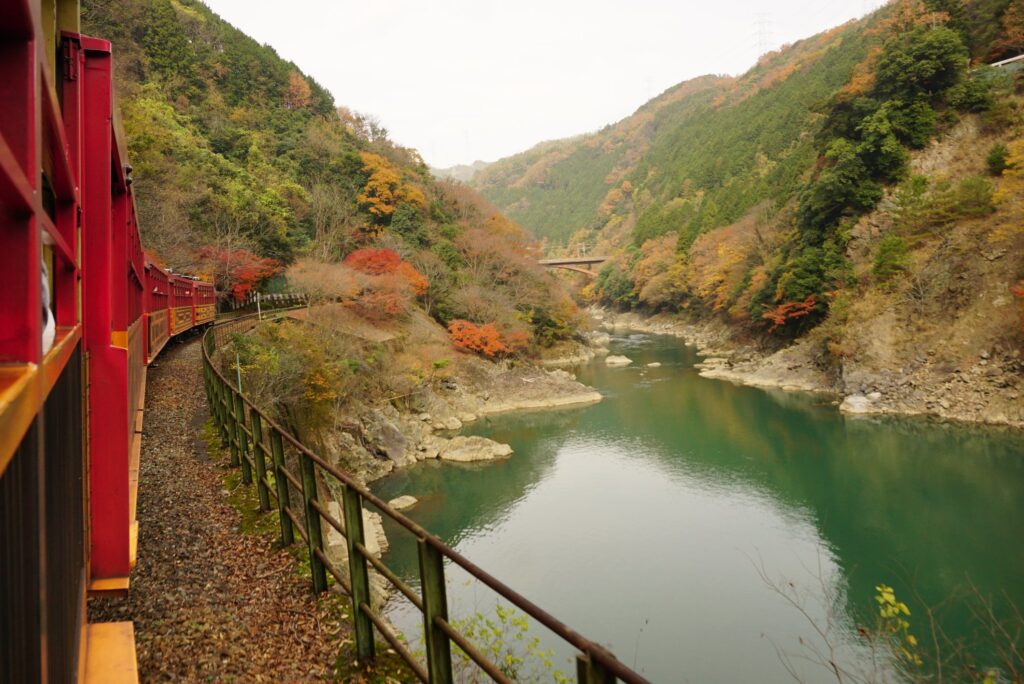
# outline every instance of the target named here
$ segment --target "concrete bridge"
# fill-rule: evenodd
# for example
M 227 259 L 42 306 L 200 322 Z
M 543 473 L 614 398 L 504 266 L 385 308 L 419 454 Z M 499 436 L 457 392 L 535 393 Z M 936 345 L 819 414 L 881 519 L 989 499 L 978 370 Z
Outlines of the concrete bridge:
M 545 259 L 537 261 L 539 264 L 549 268 L 560 268 L 584 274 L 592 278 L 596 277 L 596 271 L 592 267 L 603 263 L 609 259 L 603 256 L 587 256 L 585 257 L 572 257 Z

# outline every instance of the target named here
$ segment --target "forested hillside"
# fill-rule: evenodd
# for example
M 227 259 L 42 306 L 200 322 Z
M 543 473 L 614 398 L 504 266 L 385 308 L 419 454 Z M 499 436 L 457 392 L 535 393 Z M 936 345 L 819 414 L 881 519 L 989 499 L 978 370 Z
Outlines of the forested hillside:
M 942 236 L 951 223 L 986 218 L 988 226 L 1011 223 L 1015 204 L 1000 177 L 1021 125 L 1016 71 L 984 67 L 985 63 L 1024 51 L 1024 4 L 1006 1 L 900 0 L 871 15 L 768 54 L 742 77 L 702 77 L 671 88 L 623 121 L 582 138 L 544 143 L 529 151 L 492 164 L 475 176 L 472 185 L 537 234 L 572 250 L 584 245 L 616 256 L 588 292 L 595 301 L 649 312 L 685 309 L 723 316 L 732 324 L 789 338 L 820 322 L 865 284 L 895 291 L 901 276 L 912 274 L 910 251 Z M 955 154 L 972 159 L 972 164 L 919 167 L 914 160 L 951 137 L 962 141 Z M 879 208 L 892 225 L 856 245 L 871 255 L 853 254 L 850 243 L 859 220 Z M 993 238 L 1014 245 L 1013 229 L 999 229 Z
M 455 183 L 435 181 L 415 150 L 393 145 L 381 123 L 337 105 L 331 95 L 296 66 L 229 25 L 196 0 L 87 0 L 82 10 L 86 31 L 113 41 L 118 93 L 132 164 L 146 250 L 175 270 L 215 277 L 220 290 L 240 296 L 264 279 L 303 260 L 301 271 L 307 278 L 319 268 L 333 270 L 315 282 L 341 277 L 345 286 L 329 295 L 360 314 L 401 317 L 413 306 L 422 308 L 444 325 L 457 319 L 498 331 L 503 349 L 523 351 L 574 335 L 577 310 L 553 278 L 534 263 L 537 249 L 525 233 L 474 192 Z

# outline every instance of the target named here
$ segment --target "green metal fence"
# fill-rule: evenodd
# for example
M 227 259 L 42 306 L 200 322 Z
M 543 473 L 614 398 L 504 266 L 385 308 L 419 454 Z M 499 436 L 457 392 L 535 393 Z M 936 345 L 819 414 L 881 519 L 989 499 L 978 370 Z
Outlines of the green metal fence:
M 282 544 L 294 544 L 297 532 L 308 553 L 314 593 L 326 592 L 328 572 L 352 601 L 357 657 L 364 663 L 374 660 L 376 632 L 398 653 L 422 682 L 453 683 L 451 644 L 456 644 L 480 669 L 497 682 L 511 681 L 495 664 L 454 627 L 448 619 L 445 577 L 445 559 L 455 564 L 576 649 L 577 681 L 590 684 L 615 682 L 642 683 L 647 681 L 598 644 L 590 641 L 443 543 L 440 539 L 389 506 L 353 478 L 311 451 L 254 405 L 217 367 L 212 358 L 226 334 L 250 331 L 259 322 L 252 316 L 216 325 L 205 332 L 202 342 L 205 384 L 210 408 L 223 445 L 229 447 L 231 465 L 241 467 L 243 484 L 256 484 L 261 511 L 277 510 Z M 366 502 L 416 537 L 419 557 L 419 593 L 370 553 L 365 545 L 362 511 Z M 369 571 L 371 566 L 409 600 L 424 616 L 425 666 L 416 658 L 371 605 Z M 348 555 L 348 578 L 329 559 L 324 546 L 324 522 L 345 538 Z M 318 493 L 317 481 L 332 478 L 341 486 L 343 520 L 336 519 Z

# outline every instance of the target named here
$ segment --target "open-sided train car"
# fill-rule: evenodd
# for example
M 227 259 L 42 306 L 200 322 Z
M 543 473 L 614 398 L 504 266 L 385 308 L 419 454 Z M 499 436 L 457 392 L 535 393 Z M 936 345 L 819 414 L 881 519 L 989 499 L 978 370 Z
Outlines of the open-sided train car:
M 0 675 L 0 682 L 73 681 L 120 681 L 101 664 L 135 667 L 132 623 L 86 624 L 85 600 L 88 593 L 126 593 L 136 551 L 135 508 L 146 368 L 173 335 L 209 322 L 212 285 L 169 274 L 146 258 L 138 232 L 131 174 L 114 104 L 111 43 L 80 34 L 77 0 L 0 0 L 0 229 Z M 172 327 L 175 316 L 188 325 Z
M 194 281 L 187 277 L 171 273 L 171 307 L 170 311 L 171 329 L 171 336 L 181 334 L 195 325 L 194 306 L 195 295 L 193 293 L 194 287 Z
M 214 321 L 216 313 L 216 292 L 213 284 L 202 282 L 195 282 L 194 287 L 194 323 L 197 327 L 209 324 Z
M 145 319 L 146 361 L 150 364 L 156 357 L 170 338 L 169 317 L 170 285 L 170 278 L 167 272 L 158 265 L 148 260 L 145 269 L 146 283 L 145 306 Z

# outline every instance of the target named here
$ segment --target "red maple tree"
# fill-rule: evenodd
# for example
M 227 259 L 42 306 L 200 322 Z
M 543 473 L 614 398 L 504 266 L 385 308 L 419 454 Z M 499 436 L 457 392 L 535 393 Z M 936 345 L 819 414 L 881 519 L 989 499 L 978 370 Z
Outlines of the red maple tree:
M 397 274 L 410 286 L 417 297 L 426 294 L 429 284 L 427 278 L 408 262 L 404 261 L 398 253 L 393 250 L 385 248 L 364 248 L 353 251 L 345 258 L 343 263 L 350 268 L 368 275 L 377 276 L 392 274 Z
M 384 248 L 379 249 L 371 248 L 362 248 L 354 251 L 347 255 L 344 260 L 345 265 L 357 271 L 371 275 L 382 275 L 396 271 L 403 262 L 401 256 L 393 250 Z
M 198 251 L 199 260 L 204 263 L 203 272 L 213 277 L 217 289 L 222 292 L 230 292 L 235 301 L 242 301 L 260 283 L 282 272 L 283 268 L 281 263 L 273 259 L 261 257 L 245 249 L 229 249 L 207 245 Z

